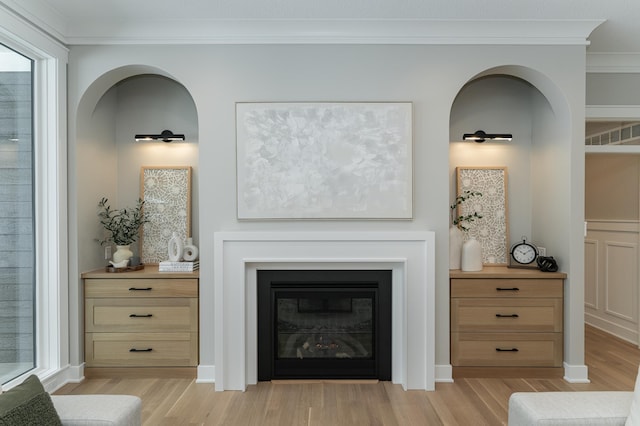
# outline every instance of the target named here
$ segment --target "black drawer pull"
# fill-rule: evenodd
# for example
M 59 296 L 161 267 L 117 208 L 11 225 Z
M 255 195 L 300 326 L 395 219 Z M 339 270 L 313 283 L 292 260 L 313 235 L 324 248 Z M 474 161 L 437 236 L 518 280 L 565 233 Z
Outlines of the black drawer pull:
M 520 289 L 516 287 L 510 288 L 502 288 L 498 287 L 497 286 L 496 291 L 519 291 Z
M 495 316 L 498 318 L 517 318 L 520 316 L 517 314 L 496 314 Z
M 132 318 L 148 318 L 154 316 L 151 314 L 145 314 L 141 315 L 137 314 L 130 314 L 129 317 Z
M 150 352 L 154 349 L 151 348 L 143 349 L 137 349 L 133 348 L 128 351 L 130 352 Z
M 131 287 L 130 289 L 129 287 L 129 291 L 151 291 L 153 289 L 152 287 L 142 288 Z
M 520 351 L 516 348 L 502 349 L 504 348 L 496 348 L 496 351 L 499 352 L 517 352 Z

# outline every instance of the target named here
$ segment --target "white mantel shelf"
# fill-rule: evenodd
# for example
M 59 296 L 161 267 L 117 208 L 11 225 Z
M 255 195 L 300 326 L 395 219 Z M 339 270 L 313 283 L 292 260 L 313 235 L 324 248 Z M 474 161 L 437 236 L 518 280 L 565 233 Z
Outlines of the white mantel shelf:
M 428 231 L 415 232 L 219 232 L 214 234 L 214 300 L 205 302 L 215 306 L 214 344 L 215 366 L 202 366 L 204 371 L 215 371 L 215 390 L 245 390 L 246 386 L 257 383 L 257 288 L 256 271 L 262 269 L 387 269 L 392 271 L 392 382 L 401 384 L 406 389 L 435 390 L 435 233 Z

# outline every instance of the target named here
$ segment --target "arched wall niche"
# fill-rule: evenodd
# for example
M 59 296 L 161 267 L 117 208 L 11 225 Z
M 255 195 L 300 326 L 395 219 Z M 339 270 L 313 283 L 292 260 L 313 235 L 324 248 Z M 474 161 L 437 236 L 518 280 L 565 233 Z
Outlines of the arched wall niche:
M 450 196 L 452 200 L 456 191 L 455 172 L 457 166 L 506 166 L 508 178 L 508 228 L 510 244 L 524 236 L 543 247 L 558 260 L 563 271 L 571 271 L 571 257 L 575 255 L 576 265 L 582 265 L 582 255 L 571 248 L 577 236 L 572 221 L 573 205 L 581 205 L 582 194 L 577 188 L 575 180 L 585 166 L 577 158 L 575 140 L 582 140 L 583 122 L 573 120 L 568 99 L 556 83 L 541 72 L 528 67 L 508 65 L 488 69 L 473 76 L 461 89 L 452 104 L 450 119 Z M 565 362 L 578 365 L 583 363 L 584 351 L 582 335 L 584 330 L 581 307 L 583 302 L 582 281 L 574 274 L 574 280 L 569 279 L 565 295 Z M 513 142 L 462 142 L 462 134 L 479 130 L 498 133 L 513 133 Z
M 450 194 L 452 200 L 455 193 L 455 169 L 459 166 L 469 167 L 480 166 L 506 166 L 508 176 L 508 208 L 510 244 L 524 236 L 534 239 L 555 253 L 566 251 L 568 259 L 568 245 L 556 235 L 568 232 L 560 228 L 550 231 L 554 208 L 549 208 L 550 200 L 559 200 L 559 205 L 563 204 L 562 200 L 570 192 L 570 177 L 564 173 L 569 163 L 572 130 L 568 105 L 564 96 L 556 85 L 540 72 L 521 66 L 502 66 L 486 70 L 472 77 L 459 91 L 452 105 L 450 117 Z M 476 130 L 497 133 L 512 133 L 515 139 L 510 142 L 488 142 L 482 143 L 462 142 L 462 135 Z M 555 214 L 563 215 L 559 207 Z
M 154 67 L 139 65 L 130 65 L 108 71 L 94 81 L 81 96 L 76 113 L 76 162 L 69 167 L 75 167 L 77 176 L 76 183 L 77 204 L 78 266 L 81 271 L 101 267 L 105 262 L 103 249 L 94 241 L 104 233 L 96 217 L 96 204 L 103 197 L 107 197 L 115 208 L 133 205 L 140 195 L 140 170 L 142 166 L 192 166 L 191 233 L 197 245 L 199 228 L 198 201 L 198 116 L 194 100 L 187 88 L 165 71 Z M 135 142 L 134 135 L 138 133 L 158 133 L 166 129 L 185 134 L 186 142 Z

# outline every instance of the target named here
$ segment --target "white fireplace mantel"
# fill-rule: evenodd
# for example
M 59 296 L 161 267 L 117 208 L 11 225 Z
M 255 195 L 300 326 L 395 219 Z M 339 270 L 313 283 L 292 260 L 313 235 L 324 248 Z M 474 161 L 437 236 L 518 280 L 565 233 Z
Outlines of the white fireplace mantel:
M 256 273 L 258 269 L 385 269 L 392 270 L 392 382 L 401 384 L 406 389 L 434 390 L 435 358 L 435 234 L 429 231 L 415 232 L 220 232 L 214 233 L 214 285 L 213 300 L 201 300 L 201 304 L 214 305 L 214 327 L 201 327 L 201 333 L 213 333 L 215 366 L 199 366 L 204 371 L 215 371 L 215 390 L 245 390 L 246 386 L 257 383 L 257 284 Z

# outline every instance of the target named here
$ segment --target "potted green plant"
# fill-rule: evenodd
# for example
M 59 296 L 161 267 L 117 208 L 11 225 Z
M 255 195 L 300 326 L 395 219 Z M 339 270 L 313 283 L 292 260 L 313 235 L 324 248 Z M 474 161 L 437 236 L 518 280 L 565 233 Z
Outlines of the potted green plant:
M 130 245 L 138 240 L 141 226 L 148 221 L 145 217 L 143 209 L 144 203 L 143 199 L 138 199 L 135 207 L 131 208 L 126 207 L 122 209 L 112 209 L 108 203 L 108 199 L 103 197 L 98 204 L 99 209 L 98 214 L 101 225 L 111 234 L 102 240 L 99 240 L 102 245 L 113 242 L 116 246 L 116 251 L 113 255 L 113 265 L 119 265 L 128 260 L 133 254 L 130 249 Z
M 459 214 L 458 210 L 458 206 L 471 199 L 483 194 L 477 191 L 466 190 L 461 195 L 456 196 L 454 203 L 450 205 L 451 225 L 449 231 L 449 257 L 450 269 L 461 269 L 461 260 L 462 248 L 464 237 L 462 231 L 467 231 L 470 223 L 478 219 L 482 218 L 482 215 L 476 211 L 465 215 Z

